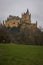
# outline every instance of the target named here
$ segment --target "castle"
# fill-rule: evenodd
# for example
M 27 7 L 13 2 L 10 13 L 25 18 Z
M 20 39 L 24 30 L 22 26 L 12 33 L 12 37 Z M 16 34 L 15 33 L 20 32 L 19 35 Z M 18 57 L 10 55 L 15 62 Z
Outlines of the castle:
M 3 25 L 7 26 L 5 27 L 11 27 L 9 28 L 15 27 L 19 27 L 17 26 L 21 25 L 21 28 L 26 28 L 24 27 L 33 28 L 37 28 L 37 22 L 35 23 L 31 23 L 31 15 L 28 10 L 27 8 L 27 12 L 23 14 L 22 14 L 21 18 L 17 16 L 15 16 L 9 15 L 9 16 L 5 22 L 5 24 L 3 21 Z

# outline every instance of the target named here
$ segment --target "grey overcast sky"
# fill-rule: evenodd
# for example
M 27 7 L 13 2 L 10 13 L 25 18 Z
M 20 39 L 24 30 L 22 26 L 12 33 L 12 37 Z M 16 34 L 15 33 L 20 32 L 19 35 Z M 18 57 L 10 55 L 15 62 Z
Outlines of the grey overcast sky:
M 0 21 L 5 20 L 6 20 L 6 19 L 9 15 L 20 16 L 21 16 L 22 13 L 26 12 L 27 8 L 28 8 L 32 16 L 31 19 L 33 20 L 31 21 L 35 23 L 37 19 L 38 23 L 38 27 L 39 26 L 43 27 L 43 0 L 0 0 Z

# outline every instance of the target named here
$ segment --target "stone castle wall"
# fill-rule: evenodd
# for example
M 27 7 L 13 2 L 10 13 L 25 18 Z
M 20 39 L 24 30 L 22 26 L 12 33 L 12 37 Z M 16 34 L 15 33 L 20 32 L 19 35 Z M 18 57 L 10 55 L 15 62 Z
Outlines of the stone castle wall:
M 27 12 L 23 14 L 22 13 L 22 18 L 16 17 L 17 16 L 12 16 L 10 15 L 7 20 L 6 20 L 4 25 L 7 27 L 18 27 L 19 25 L 19 23 L 20 25 L 22 21 L 22 26 L 20 27 L 24 28 L 26 26 L 30 28 L 37 28 L 37 24 L 35 23 L 36 24 L 32 23 L 31 22 L 31 13 L 30 15 L 28 10 L 27 8 Z
M 20 24 L 20 20 L 15 19 L 11 19 L 13 20 L 9 20 L 8 22 L 5 22 L 5 26 L 8 27 L 18 27 L 18 24 Z

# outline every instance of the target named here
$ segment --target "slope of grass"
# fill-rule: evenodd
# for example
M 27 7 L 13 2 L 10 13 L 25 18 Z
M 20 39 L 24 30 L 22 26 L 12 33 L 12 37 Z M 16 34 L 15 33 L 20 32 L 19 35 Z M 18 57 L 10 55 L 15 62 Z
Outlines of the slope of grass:
M 0 65 L 43 65 L 43 46 L 34 46 L 26 45 L 22 45 L 8 44 L 0 44 Z

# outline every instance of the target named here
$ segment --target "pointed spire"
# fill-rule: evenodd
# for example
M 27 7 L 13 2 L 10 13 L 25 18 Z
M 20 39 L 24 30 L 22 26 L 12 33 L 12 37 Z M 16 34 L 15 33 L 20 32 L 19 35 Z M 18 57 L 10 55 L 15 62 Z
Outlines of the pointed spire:
M 37 20 L 36 22 L 36 28 L 37 26 Z
M 3 21 L 3 26 L 4 24 L 4 19 Z
M 28 8 L 26 13 L 30 14 L 29 13 L 29 11 Z
M 37 25 L 37 20 L 36 23 Z

